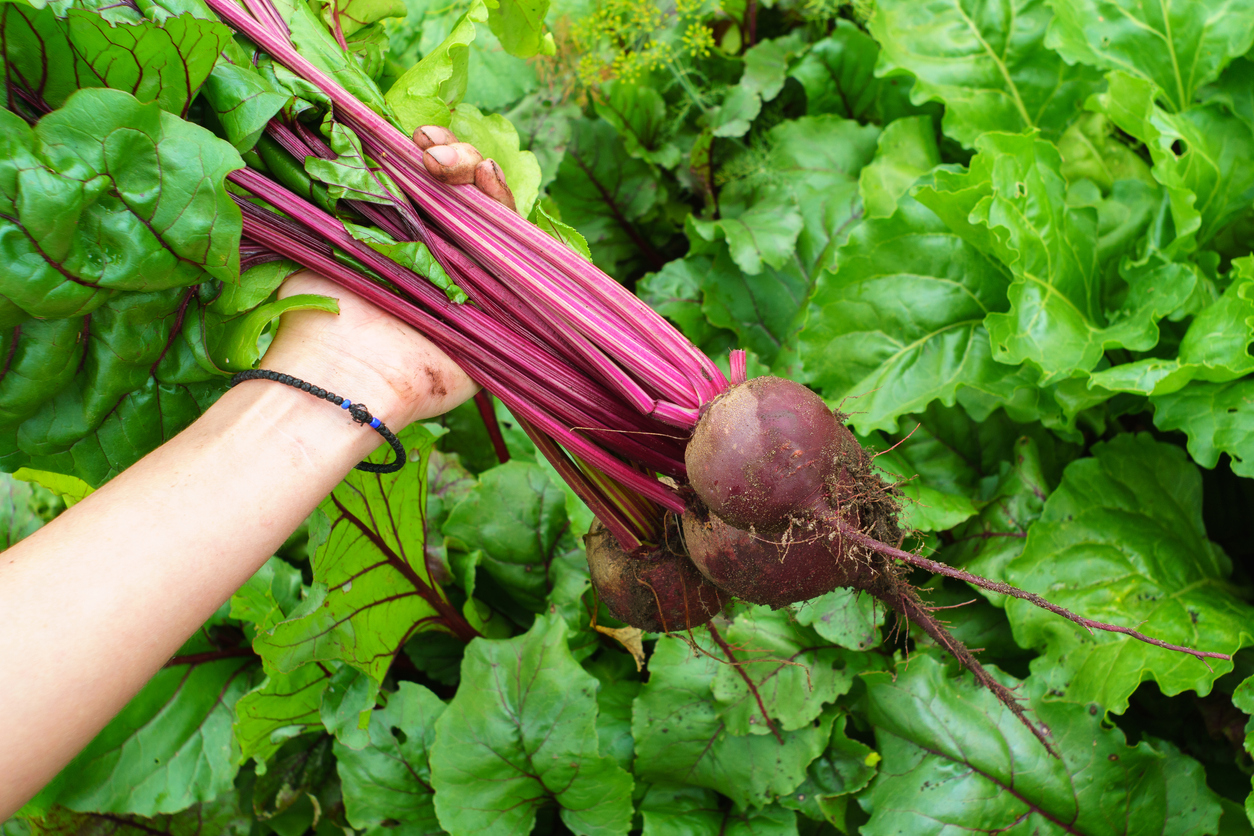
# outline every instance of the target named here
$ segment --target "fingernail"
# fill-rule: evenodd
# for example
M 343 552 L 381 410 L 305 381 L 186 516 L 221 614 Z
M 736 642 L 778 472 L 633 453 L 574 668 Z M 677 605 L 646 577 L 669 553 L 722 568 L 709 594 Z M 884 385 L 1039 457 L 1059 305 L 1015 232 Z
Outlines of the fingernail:
M 505 185 L 506 183 L 504 172 L 495 160 L 491 160 L 495 178 L 500 184 Z
M 441 166 L 448 167 L 456 164 L 459 156 L 455 150 L 446 146 L 438 145 L 427 150 L 426 153 L 431 155 Z

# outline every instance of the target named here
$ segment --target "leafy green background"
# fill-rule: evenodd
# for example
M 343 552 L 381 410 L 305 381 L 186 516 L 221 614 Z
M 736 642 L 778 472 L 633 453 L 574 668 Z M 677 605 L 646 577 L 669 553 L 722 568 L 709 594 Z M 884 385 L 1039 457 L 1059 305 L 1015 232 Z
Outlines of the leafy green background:
M 1053 730 L 1057 760 L 920 632 L 845 589 L 779 612 L 738 604 L 692 636 L 643 636 L 639 670 L 591 591 L 580 540 L 591 518 L 500 409 L 511 462 L 499 464 L 473 405 L 404 434 L 414 465 L 395 476 L 352 476 L 66 770 L 1 831 L 5 834 L 577 833 L 582 834 L 1246 834 L 1254 832 L 1254 551 L 1249 520 L 1254 502 L 1254 1 L 1207 0 L 1151 5 L 1122 0 L 772 0 L 453 0 L 280 3 L 302 51 L 401 124 L 444 123 L 496 156 L 534 220 L 585 251 L 721 362 L 732 346 L 750 350 L 750 370 L 801 379 L 842 410 L 901 492 L 912 545 L 952 564 L 1030 589 L 1086 615 L 1236 657 L 1210 666 L 1111 634 L 1094 635 L 1030 606 L 917 573 L 911 576 L 966 644 Z M 389 187 L 369 178 L 355 136 L 331 135 L 336 161 L 294 166 L 258 135 L 276 112 L 318 125 L 319 95 L 236 40 L 192 2 L 0 4 L 5 73 L 27 95 L 0 115 L 0 321 L 5 352 L 0 395 L 0 529 L 13 544 L 193 419 L 263 347 L 286 262 L 239 271 L 231 245 L 240 225 L 219 184 L 243 156 L 324 205 Z M 341 51 L 324 27 L 339 26 L 350 52 Z

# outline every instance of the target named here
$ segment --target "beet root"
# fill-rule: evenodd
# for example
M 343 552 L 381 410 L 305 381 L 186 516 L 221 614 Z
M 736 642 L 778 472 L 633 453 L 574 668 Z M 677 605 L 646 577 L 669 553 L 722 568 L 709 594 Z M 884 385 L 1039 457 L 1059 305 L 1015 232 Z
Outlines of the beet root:
M 683 529 L 686 546 L 692 561 L 705 577 L 722 589 L 746 601 L 778 608 L 819 596 L 839 587 L 873 589 L 884 572 L 887 562 L 875 554 L 842 538 L 835 527 L 813 522 L 808 525 L 794 525 L 783 538 L 764 537 L 733 527 L 712 514 L 704 519 L 690 511 L 683 516 Z
M 824 503 L 829 478 L 840 470 L 842 462 L 851 456 L 861 463 L 864 455 L 850 432 L 839 422 L 820 397 L 799 383 L 776 377 L 760 377 L 730 388 L 707 406 L 687 446 L 685 458 L 690 484 L 712 512 L 736 528 L 767 533 L 784 532 L 790 525 Z
M 669 632 L 682 631 L 706 623 L 720 611 L 730 597 L 705 578 L 685 555 L 674 552 L 665 545 L 644 556 L 634 557 L 624 552 L 613 536 L 597 521 L 585 539 L 591 578 L 599 596 L 614 617 L 634 627 L 651 632 Z

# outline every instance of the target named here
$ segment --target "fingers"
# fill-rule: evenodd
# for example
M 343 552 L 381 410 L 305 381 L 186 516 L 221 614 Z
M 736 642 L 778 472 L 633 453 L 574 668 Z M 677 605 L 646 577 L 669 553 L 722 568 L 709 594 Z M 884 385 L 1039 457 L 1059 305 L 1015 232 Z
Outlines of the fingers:
M 412 138 L 416 145 L 424 151 L 435 145 L 449 145 L 457 142 L 455 135 L 446 128 L 438 126 L 424 126 L 415 131 Z
M 413 142 L 424 151 L 423 159 L 425 167 L 431 175 L 443 182 L 453 185 L 473 184 L 486 195 L 513 211 L 517 211 L 515 199 L 507 183 L 503 170 L 493 159 L 486 160 L 471 144 L 457 141 L 456 136 L 446 128 L 438 126 L 423 126 L 413 133 Z
M 484 160 L 478 151 L 469 143 L 454 143 L 445 145 L 434 145 L 424 151 L 424 165 L 432 175 L 444 182 L 453 185 L 469 184 L 475 181 L 475 168 Z
M 477 165 L 473 173 L 475 186 L 487 196 L 500 203 L 512 211 L 517 212 L 515 199 L 506 182 L 505 176 L 499 165 L 494 160 L 486 159 Z

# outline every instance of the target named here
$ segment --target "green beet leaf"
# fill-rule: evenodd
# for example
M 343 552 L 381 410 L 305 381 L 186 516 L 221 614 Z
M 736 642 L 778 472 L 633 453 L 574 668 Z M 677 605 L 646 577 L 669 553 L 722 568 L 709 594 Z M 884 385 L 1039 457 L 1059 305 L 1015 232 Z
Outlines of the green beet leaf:
M 912 199 L 903 198 L 893 217 L 868 221 L 855 230 L 838 254 L 836 270 L 820 274 L 808 311 L 807 326 L 800 337 L 800 351 L 810 382 L 820 387 L 828 400 L 837 403 L 849 396 L 857 396 L 851 422 L 861 433 L 881 429 L 895 430 L 899 416 L 924 409 L 934 399 L 951 405 L 960 386 L 995 384 L 1014 368 L 994 362 L 984 321 L 989 314 L 1005 309 L 1009 278 L 1002 268 L 952 232 L 932 212 Z
M 1214 80 L 1231 60 L 1246 53 L 1254 42 L 1254 4 L 1246 0 L 1189 0 L 1167 4 L 1146 4 L 1122 0 L 1048 0 L 1055 16 L 1045 42 L 1070 62 L 1129 72 L 1154 83 L 1176 113 L 1191 105 L 1198 89 Z
M 205 102 L 212 108 L 227 138 L 238 151 L 245 152 L 252 148 L 270 120 L 291 103 L 291 96 L 279 91 L 266 77 L 251 68 L 247 53 L 234 41 L 229 40 L 201 89 Z
M 1157 105 L 1153 84 L 1120 71 L 1108 74 L 1109 91 L 1093 98 L 1088 105 L 1105 113 L 1119 128 L 1146 144 L 1153 162 L 1152 176 L 1165 187 L 1170 198 L 1176 239 L 1160 246 L 1169 253 L 1187 253 L 1211 240 L 1227 224 L 1247 208 L 1254 196 L 1254 133 L 1246 122 L 1213 103 L 1191 107 L 1174 114 Z
M 646 82 L 629 83 L 617 78 L 600 85 L 601 96 L 595 101 L 596 113 L 615 128 L 630 155 L 672 169 L 680 160 L 681 149 L 672 139 L 673 126 L 668 119 L 666 101 L 660 93 Z
M 492 32 L 499 40 L 505 51 L 518 58 L 530 58 L 537 54 L 554 55 L 556 48 L 552 34 L 545 31 L 545 17 L 550 4 L 548 0 L 494 0 L 488 4 L 488 23 Z
M 466 92 L 469 57 L 468 47 L 476 38 L 476 24 L 487 21 L 488 10 L 480 0 L 475 0 L 459 19 L 444 41 L 427 53 L 394 82 L 385 95 L 387 103 L 397 115 L 402 130 L 410 134 L 422 125 L 449 125 L 450 109 L 460 103 Z
M 423 834 L 443 832 L 436 819 L 428 758 L 435 736 L 435 722 L 446 706 L 428 689 L 410 682 L 401 682 L 384 707 L 371 712 L 368 725 L 369 746 L 361 749 L 349 748 L 341 742 L 335 743 L 335 753 L 348 821 L 356 828 L 376 829 L 385 821 L 398 822 L 404 833 Z
M 1039 521 L 1031 527 L 1023 553 L 1006 567 L 1007 580 L 1021 588 L 1045 594 L 1050 601 L 1088 618 L 1137 629 L 1157 639 L 1204 650 L 1229 653 L 1254 642 L 1254 608 L 1233 594 L 1230 585 L 1231 562 L 1221 549 L 1208 540 L 1201 517 L 1201 476 L 1179 448 L 1154 441 L 1150 436 L 1125 434 L 1093 447 L 1093 456 L 1069 464 L 1059 487 L 1047 499 Z M 1021 646 L 1045 649 L 1033 666 L 1034 674 L 1073 702 L 1093 702 L 1119 714 L 1127 708 L 1127 699 L 1143 679 L 1153 678 L 1167 696 L 1191 689 L 1204 695 L 1232 663 L 1216 660 L 1203 661 L 1115 634 L 1087 630 L 1018 600 L 1007 602 L 1007 613 Z
M 967 673 L 953 679 L 931 652 L 918 652 L 894 675 L 873 675 L 867 678 L 866 715 L 874 725 L 882 762 L 875 782 L 860 800 L 872 818 L 860 831 L 868 836 L 885 836 L 890 833 L 935 834 L 971 829 L 1029 834 L 1108 834 L 1159 833 L 1177 835 L 1216 832 L 1221 806 L 1205 782 L 1202 766 L 1168 744 L 1145 741 L 1129 748 L 1121 731 L 1104 727 L 1098 706 L 1074 701 L 1048 701 L 1042 697 L 1043 685 L 1034 677 L 1025 684 L 1033 718 L 1048 725 L 1061 759 L 1052 758 L 1027 729 L 987 691 L 976 686 Z M 1001 674 L 1002 682 L 1012 686 L 1015 681 Z
M 645 223 L 655 208 L 667 198 L 658 174 L 648 163 L 631 156 L 612 126 L 605 121 L 585 119 L 571 122 L 571 139 L 550 188 L 550 196 L 559 209 L 563 222 L 574 226 L 587 241 L 595 263 L 615 276 L 621 262 L 633 262 L 641 258 L 653 269 L 660 269 L 665 262 L 649 239 Z
M 942 554 L 945 561 L 992 580 L 1005 581 L 1006 567 L 1022 553 L 1030 528 L 1040 516 L 1051 486 L 1042 466 L 1039 446 L 1033 439 L 1024 437 L 1015 442 L 1014 459 L 1005 465 L 991 494 L 980 498 L 985 501 L 977 516 L 955 531 L 955 543 Z M 1001 606 L 1004 602 L 1003 595 L 989 594 L 990 600 Z
M 807 767 L 825 750 L 830 734 L 830 724 L 824 723 L 782 733 L 783 745 L 772 735 L 733 735 L 714 704 L 712 687 L 725 663 L 709 654 L 719 654 L 719 648 L 706 636 L 694 636 L 704 652 L 699 655 L 679 638 L 660 638 L 649 661 L 650 679 L 636 699 L 633 714 L 633 733 L 636 743 L 636 774 L 644 781 L 683 784 L 714 789 L 727 795 L 740 807 L 765 807 L 774 797 L 792 792 L 804 780 Z
M 242 810 L 237 793 L 229 792 L 216 799 L 202 804 L 197 804 L 177 813 L 148 816 L 105 813 L 75 812 L 63 807 L 55 808 L 39 822 L 31 833 L 43 836 L 84 836 L 88 834 L 106 836 L 143 836 L 155 832 L 171 836 L 247 836 L 254 825 L 253 819 Z
M 634 662 L 628 654 L 621 652 L 600 654 L 585 663 L 585 669 L 598 680 L 597 700 L 598 712 L 596 721 L 600 752 L 611 757 L 626 771 L 630 771 L 634 754 L 634 742 L 631 729 L 632 705 L 642 685 Z
M 359 138 L 344 124 L 327 119 L 323 124 L 323 132 L 329 132 L 329 145 L 336 155 L 335 159 L 328 160 L 313 156 L 306 157 L 303 161 L 304 170 L 312 178 L 328 185 L 329 198 L 336 200 L 346 198 L 388 205 L 393 205 L 402 199 L 400 190 L 388 175 L 365 157 Z
M 1157 321 L 1182 305 L 1193 291 L 1192 272 L 1172 263 L 1150 262 L 1144 265 L 1125 265 L 1121 275 L 1131 288 L 1122 306 L 1108 315 L 1102 306 L 1103 280 L 1098 248 L 1099 233 L 1097 212 L 1090 207 L 1068 206 L 1059 153 L 1054 145 L 1032 136 L 986 135 L 975 144 L 980 151 L 965 174 L 937 173 L 935 187 L 921 186 L 915 196 L 942 217 L 956 232 L 1007 266 L 1015 278 L 1009 289 L 1010 310 L 989 315 L 986 322 L 997 361 L 1016 364 L 1028 361 L 1042 370 L 1041 384 L 1094 368 L 1108 347 L 1146 350 L 1156 345 L 1159 335 Z
M 307 662 L 343 661 L 381 682 L 395 654 L 414 631 L 435 623 L 451 630 L 469 631 L 462 617 L 431 578 L 423 552 L 427 457 L 436 438 L 425 426 L 416 423 L 400 435 L 412 465 L 394 474 L 369 474 L 355 469 L 318 508 L 329 521 L 329 534 L 312 559 L 315 583 L 314 592 L 282 623 L 257 639 L 256 648 L 276 672 L 291 673 Z M 371 460 L 391 459 L 395 454 L 385 447 Z
M 565 495 L 536 464 L 512 461 L 483 473 L 477 485 L 450 513 L 443 526 L 446 547 L 466 553 L 481 552 L 479 567 L 524 607 L 533 612 L 542 611 L 552 583 L 549 570 L 558 553 L 570 547 L 564 539 L 570 525 L 565 508 Z M 459 560 L 451 558 L 455 566 Z
M 247 689 L 255 656 L 223 654 L 199 633 L 156 675 L 39 796 L 44 803 L 54 802 L 77 811 L 152 816 L 162 813 L 177 813 L 197 803 L 211 801 L 231 789 L 238 768 L 239 750 L 232 731 L 235 703 Z
M 106 301 L 110 289 L 150 291 L 195 284 L 210 276 L 230 283 L 238 279 L 240 213 L 221 187 L 225 174 L 244 165 L 235 151 L 210 133 L 119 91 L 97 89 L 81 91 L 32 129 L 11 113 L 0 115 L 6 163 L 0 181 L 0 203 L 7 218 L 3 223 L 3 252 L 8 269 L 0 283 L 0 293 L 34 317 L 63 317 L 86 313 Z
M 920 177 L 941 162 L 932 121 L 928 116 L 900 118 L 889 124 L 879 136 L 875 158 L 862 169 L 859 179 L 859 190 L 864 204 L 866 217 L 889 217 L 895 212 L 899 198 L 909 190 Z
M 706 330 L 725 329 L 738 336 L 737 346 L 748 349 L 768 364 L 773 363 L 784 350 L 794 344 L 800 327 L 800 313 L 810 290 L 810 280 L 794 263 L 784 262 L 779 269 L 768 266 L 760 267 L 754 275 L 743 272 L 734 261 L 734 257 L 726 245 L 718 244 L 717 254 L 709 268 L 697 278 L 702 294 L 701 311 L 704 315 Z M 693 266 L 708 262 L 708 258 L 692 258 Z M 720 221 L 719 224 L 735 224 L 739 221 Z
M 806 779 L 792 793 L 780 797 L 779 802 L 785 808 L 796 810 L 816 821 L 827 821 L 847 833 L 846 816 L 851 794 L 860 792 L 874 777 L 881 756 L 863 743 L 846 736 L 847 714 L 833 722 L 831 743 L 826 751 L 809 766 Z
M 219 22 L 200 19 L 188 14 L 167 18 L 159 23 L 145 20 L 130 24 L 112 24 L 99 14 L 72 8 L 65 21 L 75 54 L 86 62 L 104 86 L 127 91 L 143 102 L 157 102 L 164 110 L 186 117 L 188 106 L 213 69 L 230 36 L 230 30 Z
M 721 805 L 717 794 L 710 790 L 676 784 L 655 784 L 650 786 L 640 804 L 645 836 L 795 836 L 798 832 L 796 817 L 793 812 L 774 806 L 758 809 L 733 810 Z
M 717 659 L 729 663 L 720 666 L 710 687 L 720 718 L 729 732 L 734 735 L 771 734 L 771 725 L 786 732 L 808 727 L 822 714 L 824 707 L 848 691 L 865 657 L 847 653 L 840 648 L 826 645 L 819 635 L 798 625 L 788 610 L 772 611 L 764 607 L 754 607 L 739 615 L 719 636 L 726 644 L 713 651 Z
M 1212 469 L 1217 463 L 1221 453 L 1229 453 L 1233 472 L 1243 476 L 1254 476 L 1254 426 L 1251 422 L 1251 398 L 1254 394 L 1254 381 L 1246 377 L 1229 383 L 1193 381 L 1179 391 L 1153 397 L 1155 426 L 1163 430 L 1181 430 L 1187 434 L 1189 452 L 1198 463 Z
M 631 824 L 631 776 L 598 749 L 596 680 L 578 666 L 567 647 L 567 631 L 563 620 L 540 616 L 527 634 L 505 641 L 476 640 L 468 647 L 462 670 L 462 681 L 477 683 L 477 687 L 460 689 L 436 723 L 436 738 L 431 750 L 431 784 L 435 791 L 435 809 L 441 825 L 452 832 L 530 833 L 538 808 L 553 802 L 560 806 L 562 822 L 577 834 L 626 834 Z
M 322 6 L 321 19 L 332 32 L 348 38 L 374 23 L 389 18 L 403 18 L 406 14 L 406 5 L 400 0 L 332 0 Z
M 267 669 L 267 677 L 256 687 L 238 700 L 234 730 L 240 746 L 240 758 L 254 758 L 262 769 L 288 741 L 308 732 L 322 732 L 324 728 L 321 716 L 322 697 L 332 676 L 332 666 L 307 664 L 288 674 Z
M 385 117 L 391 116 L 388 106 L 379 90 L 357 60 L 344 50 L 309 5 L 298 0 L 274 0 L 274 5 L 290 30 L 292 44 L 303 57 L 332 78 L 364 104 Z M 356 0 L 364 6 L 389 5 L 379 4 L 377 0 Z
M 843 648 L 862 651 L 869 649 L 879 643 L 880 637 L 878 632 L 883 613 L 871 596 L 851 589 L 840 588 L 801 604 L 796 609 L 797 624 L 811 628 L 826 641 Z
M 337 743 L 350 749 L 358 750 L 370 746 L 372 741 L 367 731 L 372 711 L 376 704 L 380 687 L 373 679 L 352 667 L 346 665 L 335 671 L 322 695 L 320 713 L 322 722 L 327 731 L 335 736 Z
M 1076 118 L 1085 99 L 1100 86 L 1100 75 L 1084 64 L 1070 65 L 1043 44 L 1052 15 L 1044 0 L 1012 0 L 1006 3 L 972 7 L 959 0 L 879 0 L 868 25 L 882 49 L 876 73 L 882 76 L 913 75 L 916 79 L 911 98 L 916 101 L 935 100 L 945 104 L 944 133 L 970 147 L 981 134 L 992 130 L 1016 133 L 1035 127 L 1050 137 L 1059 134 Z

